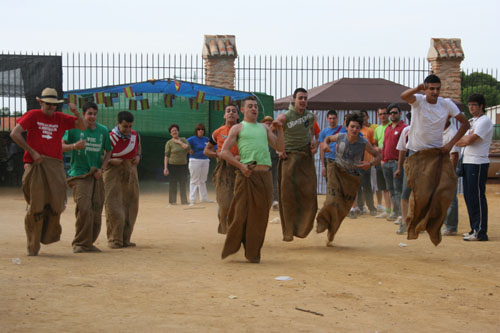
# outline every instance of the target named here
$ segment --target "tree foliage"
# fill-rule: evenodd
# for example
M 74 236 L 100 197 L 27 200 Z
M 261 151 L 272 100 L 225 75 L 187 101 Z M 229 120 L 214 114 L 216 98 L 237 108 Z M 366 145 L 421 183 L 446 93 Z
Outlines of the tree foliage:
M 500 104 L 500 82 L 490 75 L 485 73 L 479 72 L 475 72 L 468 74 L 461 72 L 461 102 L 465 105 L 466 109 L 466 114 L 470 117 L 467 100 L 469 96 L 473 93 L 479 93 L 484 95 L 486 100 L 486 107 L 494 106 Z

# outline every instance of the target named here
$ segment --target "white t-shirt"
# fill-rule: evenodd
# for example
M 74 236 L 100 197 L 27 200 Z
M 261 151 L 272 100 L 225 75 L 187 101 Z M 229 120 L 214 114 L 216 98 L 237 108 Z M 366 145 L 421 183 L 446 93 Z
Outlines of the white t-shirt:
M 455 117 L 461 112 L 451 99 L 438 97 L 437 104 L 429 104 L 426 100 L 425 95 L 415 94 L 416 99 L 412 106 L 411 112 L 412 114 L 411 130 L 409 133 L 409 138 L 407 148 L 414 151 L 418 151 L 430 148 L 439 148 L 443 146 L 443 135 L 444 129 L 448 116 Z
M 449 123 L 451 124 L 444 130 L 443 137 L 443 146 L 445 145 L 453 139 L 457 132 L 457 130 L 454 124 L 453 123 Z M 453 153 L 459 153 L 460 155 L 460 147 L 457 147 L 456 145 L 450 150 L 450 154 Z
M 469 130 L 466 134 L 468 135 L 472 131 L 480 137 L 472 145 L 466 146 L 464 150 L 463 163 L 474 164 L 485 164 L 490 162 L 489 157 L 489 149 L 492 142 L 493 130 L 493 126 L 491 121 L 488 116 L 482 115 L 484 116 L 476 117 L 472 118 L 471 126 Z
M 411 126 L 412 125 L 408 126 L 403 129 L 398 141 L 396 148 L 399 151 L 407 151 L 406 145 L 407 139 L 407 134 L 411 127 Z

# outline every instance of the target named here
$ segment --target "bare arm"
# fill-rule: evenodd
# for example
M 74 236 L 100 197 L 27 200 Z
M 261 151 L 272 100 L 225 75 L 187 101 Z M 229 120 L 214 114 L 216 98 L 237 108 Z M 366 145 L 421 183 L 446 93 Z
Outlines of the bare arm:
M 267 133 L 268 141 L 272 148 L 279 152 L 284 150 L 284 136 L 282 124 L 280 121 L 274 120 L 270 129 L 266 127 L 267 131 Z M 277 136 L 273 133 L 277 130 Z
M 164 175 L 167 176 L 168 176 L 169 172 L 168 167 L 168 158 L 165 154 L 164 161 Z
M 84 148 L 85 148 L 85 140 L 81 140 L 77 142 L 72 144 L 67 144 L 66 140 L 62 142 L 62 151 L 65 152 L 71 151 L 74 150 L 80 150 Z
M 324 152 L 323 147 L 324 146 L 320 145 L 320 160 L 321 166 L 322 168 L 321 173 L 323 177 L 326 177 L 327 173 L 325 162 Z
M 423 91 L 425 89 L 425 85 L 426 84 L 422 83 L 417 86 L 417 87 L 405 90 L 400 96 L 403 100 L 410 104 L 412 104 L 414 103 L 416 99 L 415 94 L 419 92 L 419 91 Z
M 203 153 L 206 156 L 212 158 L 217 158 L 218 156 L 217 151 L 214 150 L 215 146 L 210 142 L 208 142 L 205 147 Z
M 236 144 L 237 139 L 242 127 L 241 123 L 236 125 L 232 126 L 220 152 L 220 156 L 230 164 L 236 167 L 242 172 L 244 176 L 249 177 L 252 171 L 246 165 L 241 163 L 231 152 L 232 147 Z
M 276 120 L 281 122 L 283 127 L 284 126 L 285 126 L 286 121 L 286 117 L 284 113 L 283 113 L 279 115 Z M 278 151 L 279 157 L 282 159 L 286 159 L 287 157 L 287 155 L 283 148 L 283 150 L 282 151 Z
M 338 137 L 338 134 L 333 134 L 335 135 L 327 136 L 325 139 L 321 144 L 321 148 L 322 148 L 324 152 L 329 152 L 331 151 L 329 145 L 332 142 L 336 142 Z
M 39 153 L 35 151 L 32 147 L 28 145 L 22 134 L 25 131 L 23 127 L 19 124 L 17 124 L 11 132 L 10 136 L 15 143 L 19 145 L 22 149 L 26 151 L 30 154 L 34 161 L 34 163 L 41 163 L 43 159 Z
M 362 162 L 356 166 L 363 169 L 366 170 L 370 169 L 370 167 L 379 163 L 380 163 L 381 157 L 380 153 L 368 142 L 367 142 L 365 146 L 365 151 L 366 151 L 371 154 L 374 158 L 374 160 L 370 162 L 363 161 Z
M 450 157 L 454 171 L 457 168 L 459 156 L 458 152 L 452 152 L 450 155 Z
M 406 156 L 406 151 L 402 150 L 399 151 L 398 160 L 398 164 L 396 172 L 394 173 L 394 177 L 397 178 L 399 178 L 401 171 L 403 167 Z
M 456 134 L 451 141 L 441 148 L 441 152 L 446 154 L 450 154 L 449 153 L 453 147 L 464 135 L 470 127 L 470 125 L 465 116 L 461 113 L 455 117 L 461 124 L 460 128 L 459 129 Z
M 137 152 L 135 157 L 132 161 L 132 164 L 137 165 L 140 161 L 142 157 L 142 150 L 141 139 L 138 133 L 138 145 Z
M 471 130 L 471 134 L 465 135 L 458 141 L 457 141 L 456 145 L 460 147 L 463 147 L 474 144 L 476 141 L 480 139 L 480 137 L 476 134 L 474 134 Z
M 87 125 L 81 114 L 79 113 L 75 104 L 71 103 L 69 105 L 70 110 L 74 115 L 77 119 L 75 121 L 75 128 L 79 129 L 83 131 L 84 130 L 87 128 Z

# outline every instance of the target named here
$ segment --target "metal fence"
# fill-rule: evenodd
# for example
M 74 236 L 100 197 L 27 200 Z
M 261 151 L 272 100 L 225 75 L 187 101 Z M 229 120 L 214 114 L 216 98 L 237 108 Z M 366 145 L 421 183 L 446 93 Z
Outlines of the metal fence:
M 382 78 L 411 87 L 415 86 L 423 80 L 430 70 L 430 66 L 426 58 L 390 57 L 349 57 L 327 56 L 258 56 L 240 55 L 235 61 L 235 89 L 246 91 L 262 92 L 273 96 L 277 99 L 289 95 L 299 86 L 309 89 L 331 81 L 346 77 L 357 78 Z M 174 54 L 107 53 L 67 53 L 29 54 L 24 55 L 59 55 L 62 59 L 63 82 L 62 86 L 64 90 L 84 89 L 138 82 L 152 79 L 173 78 L 205 84 L 205 67 L 202 55 Z M 0 98 L 0 108 L 5 116 L 15 118 L 26 111 L 26 102 L 23 98 L 3 95 Z M 486 79 L 499 80 L 498 70 L 486 69 L 464 69 L 465 73 L 481 72 L 487 74 L 487 78 L 479 75 L 468 84 L 481 85 Z M 0 72 L 0 85 L 6 84 L 5 76 L 13 73 Z

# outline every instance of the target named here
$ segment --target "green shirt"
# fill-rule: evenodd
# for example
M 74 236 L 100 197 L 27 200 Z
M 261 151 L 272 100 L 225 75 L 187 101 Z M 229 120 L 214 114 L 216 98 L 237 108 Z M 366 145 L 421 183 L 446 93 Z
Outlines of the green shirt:
M 286 121 L 283 127 L 284 131 L 285 152 L 300 151 L 310 144 L 312 137 L 311 129 L 314 124 L 314 115 L 306 109 L 302 115 L 301 115 L 296 111 L 293 105 L 289 105 L 289 110 L 285 113 Z
M 70 169 L 68 173 L 70 177 L 79 176 L 88 173 L 92 167 L 101 168 L 103 155 L 103 150 L 108 151 L 112 150 L 108 129 L 103 125 L 97 123 L 95 129 L 88 128 L 84 131 L 77 129 L 72 129 L 65 132 L 63 139 L 67 144 L 72 144 L 82 140 L 86 140 L 85 148 L 80 150 L 71 150 L 71 156 Z
M 255 162 L 260 165 L 272 166 L 269 150 L 266 126 L 260 123 L 250 123 L 242 120 L 242 127 L 237 140 L 238 151 L 241 159 L 240 162 L 244 164 L 248 164 Z
M 181 137 L 180 140 L 189 146 L 185 149 L 180 145 L 174 142 L 173 139 L 168 140 L 165 145 L 165 156 L 168 157 L 168 164 L 177 165 L 183 165 L 187 164 L 187 154 L 191 148 L 186 138 Z
M 374 132 L 374 140 L 378 141 L 377 142 L 378 147 L 381 149 L 383 148 L 384 139 L 385 135 L 385 129 L 391 124 L 390 120 L 386 125 L 382 125 L 382 124 L 377 126 Z

